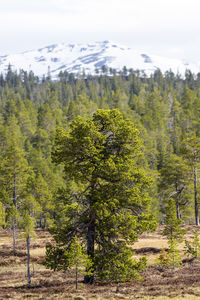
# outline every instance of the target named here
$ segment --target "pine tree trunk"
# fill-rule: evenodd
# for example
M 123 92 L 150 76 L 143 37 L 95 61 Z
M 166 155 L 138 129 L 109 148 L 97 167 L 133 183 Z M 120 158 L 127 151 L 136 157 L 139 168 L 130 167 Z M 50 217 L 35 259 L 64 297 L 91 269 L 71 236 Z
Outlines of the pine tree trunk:
M 44 223 L 43 230 L 46 230 L 46 216 L 44 216 Z
M 199 225 L 199 214 L 198 207 L 197 192 L 197 167 L 195 167 L 194 170 L 194 194 L 195 210 L 195 221 L 196 225 L 200 226 Z
M 180 206 L 177 200 L 176 205 L 176 209 L 177 219 L 181 219 Z
M 14 174 L 14 180 L 13 195 L 13 203 L 16 208 L 17 208 L 17 200 L 16 185 L 16 178 Z
M 78 289 L 78 268 L 76 264 L 76 289 Z
M 94 250 L 95 232 L 95 220 L 93 215 L 91 215 L 91 220 L 92 220 L 88 227 L 87 236 L 87 254 L 93 261 L 94 255 Z M 85 275 L 84 280 L 85 283 L 93 284 L 94 282 L 94 275 Z
M 181 218 L 180 211 L 180 206 L 178 200 L 176 202 L 176 211 L 177 219 L 180 219 Z M 176 193 L 178 193 L 178 185 L 177 181 L 175 185 L 176 187 Z
M 39 221 L 39 227 L 42 228 L 42 216 L 40 214 Z
M 119 291 L 119 282 L 117 282 L 116 289 L 116 293 L 120 292 Z
M 12 227 L 13 242 L 13 253 L 15 257 L 16 254 L 16 232 L 15 221 L 13 217 L 12 224 L 13 222 Z
M 16 255 L 16 223 L 15 216 L 13 216 L 12 222 L 13 222 L 12 226 L 13 236 L 13 254 Z M 17 200 L 16 185 L 16 177 L 14 174 L 14 179 L 13 194 L 13 203 L 15 207 L 16 209 L 17 207 Z
M 31 281 L 30 266 L 30 236 L 28 235 L 26 240 L 27 244 L 27 277 L 28 287 L 32 286 L 31 285 Z

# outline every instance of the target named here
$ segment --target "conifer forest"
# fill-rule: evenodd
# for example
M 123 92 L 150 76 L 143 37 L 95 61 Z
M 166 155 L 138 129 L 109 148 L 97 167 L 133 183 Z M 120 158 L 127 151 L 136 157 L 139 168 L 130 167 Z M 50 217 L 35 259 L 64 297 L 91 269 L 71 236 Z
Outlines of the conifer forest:
M 158 69 L 149 77 L 143 72 L 125 68 L 119 72 L 105 67 L 95 75 L 90 75 L 61 72 L 57 81 L 51 79 L 50 75 L 40 79 L 31 72 L 21 71 L 17 73 L 9 67 L 6 74 L 0 76 L 0 240 L 5 232 L 10 238 L 10 250 L 13 256 L 19 255 L 21 239 L 23 240 L 26 260 L 26 281 L 29 288 L 34 287 L 34 275 L 32 269 L 31 246 L 38 232 L 48 236 L 45 242 L 45 256 L 41 263 L 44 269 L 64 274 L 71 272 L 75 289 L 79 289 L 80 284 L 89 287 L 106 284 L 113 285 L 118 294 L 122 289 L 124 283 L 142 281 L 151 268 L 166 268 L 169 272 L 183 268 L 183 252 L 179 246 L 184 243 L 184 258 L 194 263 L 200 256 L 199 224 L 200 182 L 200 74 L 194 75 L 188 70 L 183 77 L 170 71 L 163 74 Z M 160 251 L 152 267 L 147 255 L 134 256 L 134 245 L 146 234 L 154 235 L 161 228 L 160 236 L 166 239 L 167 243 Z M 193 230 L 188 240 L 188 227 Z M 2 254 L 0 266 L 0 273 L 4 258 Z M 72 299 L 59 297 L 54 299 Z M 35 299 L 53 299 L 44 297 Z M 0 246 L 0 253 L 4 252 Z

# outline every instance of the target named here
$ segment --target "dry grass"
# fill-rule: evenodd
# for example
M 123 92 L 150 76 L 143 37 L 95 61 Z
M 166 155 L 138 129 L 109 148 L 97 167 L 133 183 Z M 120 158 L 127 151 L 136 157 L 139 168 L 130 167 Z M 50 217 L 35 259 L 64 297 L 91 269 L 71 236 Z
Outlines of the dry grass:
M 18 246 L 17 255 L 13 257 L 12 250 L 12 240 L 10 237 L 10 232 L 0 232 L 0 299 L 56 299 L 89 300 L 134 299 L 144 299 L 148 300 L 157 299 L 155 300 L 180 299 L 193 300 L 200 299 L 200 262 L 196 260 L 190 261 L 186 261 L 181 268 L 175 269 L 168 269 L 164 267 L 156 265 L 155 262 L 162 248 L 167 248 L 167 241 L 161 234 L 163 228 L 160 226 L 156 233 L 143 235 L 139 241 L 134 244 L 132 249 L 135 253 L 135 257 L 146 256 L 149 262 L 149 267 L 144 271 L 143 276 L 144 280 L 140 282 L 135 281 L 121 284 L 119 293 L 115 293 L 116 288 L 115 284 L 106 284 L 84 285 L 80 279 L 78 292 L 75 290 L 74 279 L 74 273 L 56 272 L 45 269 L 42 263 L 44 259 L 45 251 L 45 245 L 51 238 L 48 233 L 41 231 L 37 231 L 37 239 L 31 242 L 31 259 L 32 287 L 28 289 L 26 281 L 26 257 L 25 244 L 23 240 L 18 241 Z M 187 238 L 191 238 L 194 227 L 188 226 L 188 231 Z M 180 248 L 183 249 L 183 243 Z

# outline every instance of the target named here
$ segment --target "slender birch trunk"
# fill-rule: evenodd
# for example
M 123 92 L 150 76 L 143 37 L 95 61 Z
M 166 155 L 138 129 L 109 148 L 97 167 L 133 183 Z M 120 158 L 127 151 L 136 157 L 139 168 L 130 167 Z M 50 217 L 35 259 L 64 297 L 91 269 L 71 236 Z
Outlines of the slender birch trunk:
M 16 217 L 17 216 L 13 215 L 12 220 L 12 231 L 13 235 L 12 233 L 13 239 L 13 254 L 16 255 Z M 15 208 L 17 209 L 17 200 L 16 185 L 16 177 L 14 174 L 14 179 L 13 194 L 13 203 Z
M 26 239 L 27 247 L 27 279 L 28 287 L 32 286 L 31 285 L 31 280 L 30 265 L 30 236 L 29 233 Z
M 194 195 L 195 211 L 195 222 L 198 227 L 199 225 L 199 213 L 198 206 L 197 191 L 197 167 L 194 167 Z

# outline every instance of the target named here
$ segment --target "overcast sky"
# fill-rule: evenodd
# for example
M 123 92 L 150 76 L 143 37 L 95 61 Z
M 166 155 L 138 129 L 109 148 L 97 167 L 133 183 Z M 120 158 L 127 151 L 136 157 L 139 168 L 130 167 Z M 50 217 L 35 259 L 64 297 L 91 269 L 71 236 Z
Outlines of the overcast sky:
M 111 40 L 140 50 L 143 52 L 178 58 L 184 58 L 191 61 L 200 61 L 200 0 L 0 0 L 0 54 L 20 52 L 37 48 L 51 44 L 63 42 L 72 43 L 78 43 L 96 41 Z

